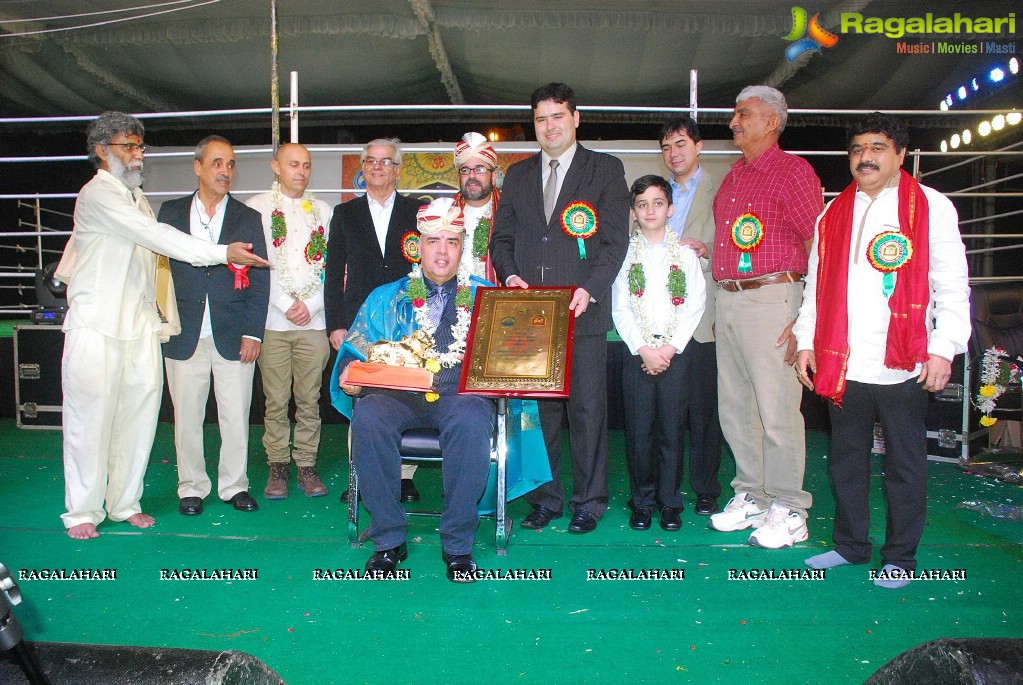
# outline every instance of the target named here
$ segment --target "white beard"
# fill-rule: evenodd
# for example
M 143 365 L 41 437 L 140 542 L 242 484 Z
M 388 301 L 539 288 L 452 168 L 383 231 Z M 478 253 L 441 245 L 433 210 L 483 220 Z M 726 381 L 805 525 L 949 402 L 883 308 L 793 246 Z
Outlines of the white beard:
M 143 175 L 143 162 L 133 163 L 130 168 L 124 164 L 117 158 L 112 155 L 106 160 L 110 173 L 121 180 L 129 189 L 140 188 L 144 180 Z

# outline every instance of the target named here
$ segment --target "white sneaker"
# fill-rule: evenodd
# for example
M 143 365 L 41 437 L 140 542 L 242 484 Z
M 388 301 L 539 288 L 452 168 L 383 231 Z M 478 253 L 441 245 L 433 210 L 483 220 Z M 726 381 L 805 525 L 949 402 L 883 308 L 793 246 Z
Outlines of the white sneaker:
M 808 530 L 804 519 L 797 513 L 788 508 L 772 504 L 766 515 L 749 538 L 749 545 L 773 549 L 791 546 L 796 543 L 806 541 L 808 537 Z
M 767 511 L 759 508 L 753 498 L 747 493 L 737 493 L 734 497 L 729 501 L 724 510 L 711 516 L 708 523 L 709 527 L 718 531 L 727 532 L 742 530 L 748 528 L 767 515 Z

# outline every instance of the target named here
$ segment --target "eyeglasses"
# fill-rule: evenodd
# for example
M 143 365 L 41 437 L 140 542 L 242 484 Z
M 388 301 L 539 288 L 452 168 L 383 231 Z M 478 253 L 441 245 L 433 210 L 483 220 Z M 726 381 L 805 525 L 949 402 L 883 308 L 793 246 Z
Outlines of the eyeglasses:
M 129 154 L 133 154 L 137 151 L 144 153 L 147 151 L 147 147 L 143 144 L 135 143 L 108 143 L 107 146 L 119 146 L 126 147 Z
M 468 176 L 472 174 L 479 176 L 492 172 L 494 169 L 481 165 L 473 167 L 462 167 L 458 169 L 458 174 L 461 176 Z
M 389 158 L 376 159 L 372 157 L 368 157 L 363 160 L 363 166 L 367 167 L 380 166 L 386 169 L 398 165 L 393 159 Z

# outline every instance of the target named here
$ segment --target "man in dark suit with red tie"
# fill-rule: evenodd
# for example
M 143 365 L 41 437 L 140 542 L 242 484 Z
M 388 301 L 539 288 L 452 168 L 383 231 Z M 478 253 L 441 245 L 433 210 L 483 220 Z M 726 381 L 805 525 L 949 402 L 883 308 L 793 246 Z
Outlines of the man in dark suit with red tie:
M 573 515 L 568 530 L 579 534 L 593 531 L 608 505 L 606 384 L 606 335 L 611 327 L 611 286 L 625 258 L 629 237 L 629 193 L 620 159 L 588 150 L 575 141 L 579 118 L 572 89 L 561 83 L 552 83 L 535 90 L 531 98 L 535 133 L 542 152 L 509 167 L 495 219 L 489 254 L 501 282 L 509 287 L 552 286 L 577 288 L 569 306 L 576 316 L 572 356 L 571 394 L 567 401 L 540 401 L 540 417 L 554 480 L 525 496 L 533 508 L 520 525 L 538 530 L 563 514 L 564 496 L 560 476 L 560 434 L 563 415 L 568 414 L 572 462 L 573 492 L 569 505 Z
M 203 512 L 203 499 L 213 490 L 206 469 L 202 435 L 211 374 L 214 380 L 222 444 L 218 470 L 218 497 L 241 511 L 254 511 L 259 507 L 248 491 L 247 465 L 250 409 L 254 370 L 264 331 L 269 295 L 270 271 L 230 265 L 196 267 L 170 259 L 182 332 L 163 345 L 169 388 L 175 411 L 175 446 L 177 454 L 179 513 L 195 516 Z M 194 168 L 198 181 L 198 192 L 162 204 L 158 219 L 200 239 L 223 244 L 240 241 L 253 244 L 253 252 L 266 259 L 267 251 L 260 214 L 229 195 L 234 176 L 235 156 L 231 143 L 219 136 L 208 136 L 196 147 Z
M 406 254 L 405 237 L 410 233 L 418 238 L 417 213 L 423 202 L 397 193 L 396 186 L 402 161 L 402 152 L 397 138 L 370 140 L 361 154 L 362 172 L 367 192 L 363 195 L 336 206 L 330 223 L 324 285 L 325 323 L 332 349 L 338 350 L 361 305 L 374 288 L 406 276 L 412 265 Z M 415 466 L 402 466 L 401 501 L 419 501 L 419 495 L 412 480 Z M 347 490 L 340 499 L 347 502 Z

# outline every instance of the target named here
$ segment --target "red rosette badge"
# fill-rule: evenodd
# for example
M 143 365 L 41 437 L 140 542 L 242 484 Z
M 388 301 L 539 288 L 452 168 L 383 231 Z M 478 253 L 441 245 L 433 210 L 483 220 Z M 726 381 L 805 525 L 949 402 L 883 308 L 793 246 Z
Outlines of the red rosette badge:
M 414 264 L 419 263 L 421 258 L 420 249 L 420 237 L 418 232 L 410 231 L 403 235 L 401 243 L 402 249 L 402 253 L 406 260 Z
M 599 220 L 596 210 L 591 204 L 581 201 L 577 201 L 569 204 L 563 211 L 561 215 L 561 226 L 566 235 L 577 239 L 579 249 L 580 259 L 586 259 L 585 240 L 594 235 L 598 228 Z

